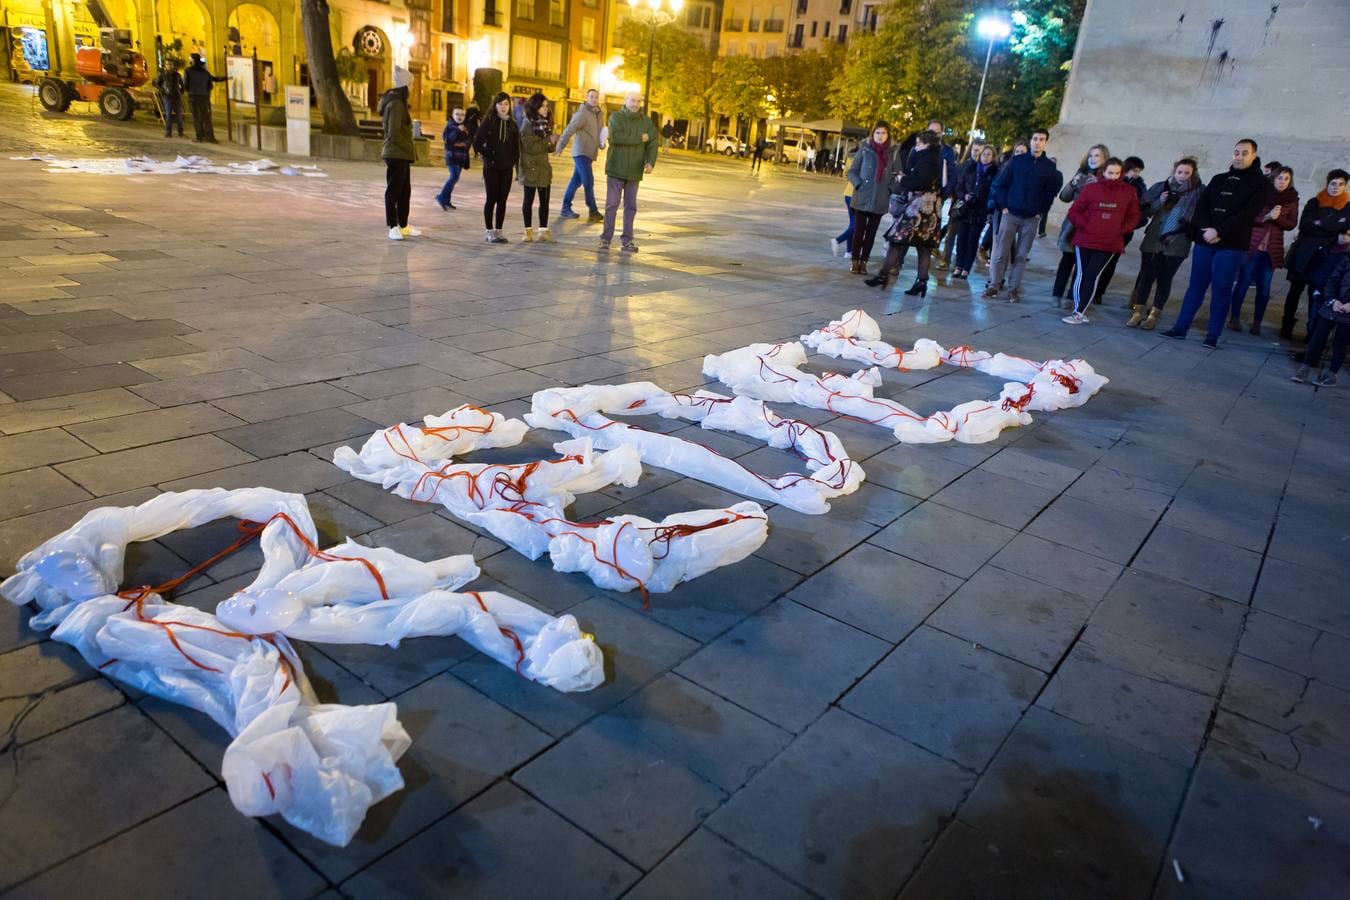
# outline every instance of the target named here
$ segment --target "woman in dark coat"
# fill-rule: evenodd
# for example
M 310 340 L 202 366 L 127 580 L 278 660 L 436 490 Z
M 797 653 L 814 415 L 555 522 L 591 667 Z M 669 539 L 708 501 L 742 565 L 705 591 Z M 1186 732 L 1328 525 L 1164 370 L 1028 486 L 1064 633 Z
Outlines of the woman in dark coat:
M 1240 312 L 1249 285 L 1256 283 L 1255 304 L 1250 334 L 1259 335 L 1262 321 L 1269 302 L 1271 281 L 1275 270 L 1283 267 L 1285 258 L 1284 233 L 1295 227 L 1300 196 L 1292 186 L 1293 172 L 1290 167 L 1280 166 L 1273 177 L 1271 194 L 1259 213 L 1252 231 L 1251 241 L 1233 291 L 1229 325 L 1230 330 L 1241 330 Z
M 519 130 L 513 118 L 511 99 L 504 91 L 495 95 L 493 108 L 484 119 L 478 130 L 473 145 L 484 161 L 483 169 L 486 191 L 484 218 L 487 242 L 499 244 L 509 242 L 502 233 L 506 212 L 506 202 L 510 192 L 513 173 L 520 156 L 520 139 Z
M 900 210 L 886 234 L 889 248 L 880 273 L 864 282 L 870 286 L 885 286 L 898 271 L 900 262 L 911 245 L 917 249 L 918 269 L 915 282 L 905 294 L 925 296 L 932 253 L 940 238 L 941 224 L 940 216 L 943 161 L 937 135 L 923 131 L 917 137 L 915 146 L 908 157 L 903 175 L 892 180 L 889 191 L 898 196 Z
M 980 237 L 989 217 L 989 204 L 993 180 L 998 170 L 993 147 L 985 145 L 980 151 L 978 158 L 970 159 L 962 168 L 954 194 L 954 203 L 960 203 L 960 210 L 951 214 L 956 230 L 956 254 L 952 277 L 963 279 L 968 277 L 976 257 Z
M 1347 182 L 1350 176 L 1345 170 L 1335 169 L 1328 173 L 1325 189 L 1309 200 L 1300 216 L 1298 238 L 1290 248 L 1286 262 L 1290 286 L 1285 300 L 1279 337 L 1289 340 L 1293 338 L 1293 328 L 1297 316 L 1299 301 L 1308 285 L 1314 262 L 1321 251 L 1335 243 L 1338 235 L 1350 226 L 1350 195 L 1347 191 Z M 1308 325 L 1311 330 L 1314 311 L 1313 298 L 1309 294 Z
M 890 140 L 890 126 L 884 121 L 878 121 L 873 129 L 871 138 L 860 145 L 849 166 L 847 177 L 854 190 L 850 204 L 855 213 L 856 224 L 851 241 L 852 274 L 867 274 L 866 267 L 882 216 L 887 212 L 890 197 L 888 187 L 899 169 L 899 150 Z

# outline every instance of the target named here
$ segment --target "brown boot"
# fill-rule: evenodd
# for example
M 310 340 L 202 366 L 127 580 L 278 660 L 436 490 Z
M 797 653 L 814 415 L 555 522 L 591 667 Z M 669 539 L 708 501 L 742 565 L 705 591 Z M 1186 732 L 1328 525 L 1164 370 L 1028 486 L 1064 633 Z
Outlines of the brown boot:
M 862 270 L 862 264 L 860 260 L 855 259 L 851 261 L 850 274 L 859 274 Z
M 1131 315 L 1125 324 L 1128 327 L 1133 328 L 1138 327 L 1145 317 L 1145 313 L 1143 307 L 1138 305 L 1131 306 Z
M 1157 326 L 1160 313 L 1160 309 L 1156 307 L 1149 308 L 1147 316 L 1140 326 L 1141 330 L 1154 330 Z

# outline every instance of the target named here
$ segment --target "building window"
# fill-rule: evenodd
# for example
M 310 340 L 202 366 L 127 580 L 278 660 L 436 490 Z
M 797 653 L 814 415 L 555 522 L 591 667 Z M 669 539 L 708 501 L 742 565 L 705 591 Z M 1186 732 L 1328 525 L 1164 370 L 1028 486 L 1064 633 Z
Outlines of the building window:
M 434 111 L 439 111 L 443 110 L 443 94 L 441 90 L 437 89 L 432 89 L 430 93 L 431 109 Z
M 517 75 L 527 77 L 534 77 L 538 43 L 537 39 L 513 33 L 511 40 L 510 69 L 512 75 Z
M 750 11 L 747 30 L 750 32 L 758 32 L 760 29 L 760 14 L 757 8 L 752 6 Z
M 811 24 L 811 29 L 810 36 L 813 38 L 817 37 L 818 29 L 818 22 L 814 20 Z
M 865 8 L 863 13 L 864 23 L 864 27 L 869 31 L 875 33 L 878 22 L 878 14 L 876 6 L 870 6 Z
M 823 35 L 824 38 L 829 38 L 831 31 L 831 22 L 827 20 L 824 24 Z
M 729 15 L 724 24 L 723 31 L 734 32 L 741 32 L 744 28 L 744 22 L 739 8 L 733 7 Z
M 583 52 L 596 52 L 595 27 L 595 21 L 594 17 L 587 16 L 582 18 L 581 25 L 581 32 L 580 47 Z
M 598 5 L 598 0 L 581 0 L 582 6 L 591 9 L 597 9 L 599 4 Z
M 711 22 L 711 18 L 712 8 L 705 5 L 695 5 L 690 7 L 686 11 L 686 27 L 697 29 L 709 29 Z
M 837 31 L 837 41 L 842 44 L 846 41 L 848 30 L 848 24 L 841 24 Z
M 763 26 L 763 32 L 768 33 L 778 34 L 784 32 L 785 28 L 785 23 L 784 10 L 780 7 L 774 7 L 771 11 L 769 18 L 764 21 Z
M 803 46 L 804 36 L 804 31 L 805 27 L 803 23 L 798 23 L 795 27 L 791 43 L 791 47 L 795 49 L 799 49 Z
M 841 0 L 840 7 L 840 15 L 849 15 L 851 12 L 851 6 L 852 0 Z
M 456 11 L 455 0 L 442 0 L 441 32 L 453 34 L 457 32 L 456 21 Z
M 805 16 L 808 12 L 809 0 L 798 0 L 797 5 L 797 16 Z
M 563 27 L 565 23 L 565 16 L 563 0 L 549 0 L 549 24 L 554 27 Z
M 485 0 L 484 6 L 483 25 L 491 27 L 502 27 L 502 15 L 497 5 L 496 0 Z
M 554 41 L 540 40 L 538 44 L 538 61 L 536 66 L 538 77 L 553 80 L 562 80 L 563 64 L 562 43 Z
M 455 45 L 452 43 L 446 43 L 443 48 L 443 52 L 441 76 L 442 80 L 451 81 L 455 80 Z
M 534 0 L 516 0 L 515 5 L 515 17 L 518 19 L 531 20 L 534 18 Z

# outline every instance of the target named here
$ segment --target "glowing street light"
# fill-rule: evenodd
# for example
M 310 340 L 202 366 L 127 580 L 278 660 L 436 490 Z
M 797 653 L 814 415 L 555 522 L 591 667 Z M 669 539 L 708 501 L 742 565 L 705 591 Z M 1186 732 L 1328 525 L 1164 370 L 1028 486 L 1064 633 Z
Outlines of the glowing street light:
M 969 138 L 974 139 L 978 117 L 983 95 L 993 48 L 996 41 L 1007 39 L 1011 32 L 1011 23 L 1006 19 L 997 15 L 985 15 L 978 20 L 976 29 L 979 36 L 988 40 L 988 47 L 975 108 L 970 129 Z
M 649 45 L 646 76 L 644 84 L 643 110 L 644 116 L 647 112 L 651 91 L 652 67 L 654 52 L 654 43 L 657 27 L 675 21 L 683 6 L 684 0 L 625 0 L 636 18 L 639 12 L 643 12 L 642 18 L 646 20 L 650 29 Z M 641 8 L 645 5 L 646 9 Z

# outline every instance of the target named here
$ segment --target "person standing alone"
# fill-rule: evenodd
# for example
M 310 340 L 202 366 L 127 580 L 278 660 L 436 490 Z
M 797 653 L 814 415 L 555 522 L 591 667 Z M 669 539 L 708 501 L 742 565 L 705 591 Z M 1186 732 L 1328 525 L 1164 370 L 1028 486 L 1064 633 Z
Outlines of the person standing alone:
M 214 76 L 209 73 L 204 60 L 200 54 L 192 53 L 191 63 L 183 79 L 194 121 L 195 142 L 219 143 L 214 134 L 211 107 L 211 91 L 215 83 L 222 83 L 228 79 L 224 76 Z
M 622 251 L 637 252 L 633 228 L 637 210 L 638 189 L 643 176 L 652 172 L 658 156 L 657 132 L 650 118 L 640 112 L 642 97 L 636 93 L 628 93 L 625 98 L 624 106 L 610 115 L 608 125 L 610 147 L 605 168 L 607 179 L 604 224 L 599 246 L 602 251 L 610 249 L 619 205 L 623 205 L 623 229 L 621 235 Z
M 1243 138 L 1235 144 L 1230 169 L 1211 178 L 1197 204 L 1193 225 L 1197 238 L 1192 256 L 1190 279 L 1178 318 L 1170 329 L 1160 334 L 1169 338 L 1184 339 L 1208 291 L 1210 295 L 1210 315 L 1204 345 L 1214 348 L 1227 320 L 1234 286 L 1250 243 L 1256 215 L 1272 191 L 1271 183 L 1262 172 L 1255 140 Z
M 449 177 L 435 199 L 439 206 L 444 210 L 455 209 L 452 200 L 452 193 L 461 175 L 462 170 L 470 166 L 469 149 L 474 135 L 469 129 L 464 109 L 456 107 L 452 112 L 443 132 L 444 160 L 449 172 Z
M 598 93 L 594 88 L 586 92 L 585 102 L 576 112 L 558 140 L 556 153 L 561 156 L 569 140 L 573 139 L 573 154 L 574 172 L 563 196 L 560 217 L 565 219 L 580 218 L 572 209 L 573 199 L 579 186 L 583 188 L 585 201 L 590 211 L 589 221 L 593 223 L 603 221 L 595 199 L 593 164 L 603 146 L 601 138 L 603 120 L 599 105 Z
M 1011 270 L 1008 276 L 1009 302 L 1018 302 L 1020 298 L 1020 284 L 1041 220 L 1047 213 L 1062 183 L 1062 175 L 1046 154 L 1049 132 L 1038 128 L 1029 139 L 1029 152 L 1013 156 L 999 171 L 992 187 L 994 207 L 1000 214 L 988 285 L 980 297 L 985 300 L 996 299 L 1012 256 Z
M 409 228 L 410 196 L 411 192 L 410 169 L 415 159 L 411 118 L 407 106 L 408 86 L 411 81 L 410 71 L 400 66 L 394 66 L 394 86 L 381 97 L 378 107 L 383 123 L 383 137 L 382 156 L 386 164 L 385 211 L 390 240 L 401 240 L 406 237 L 420 235 L 420 231 Z

